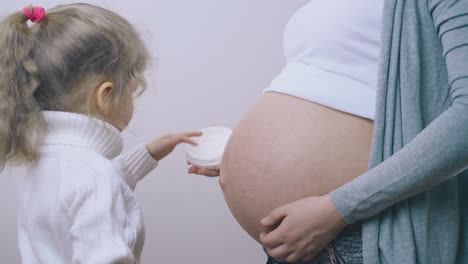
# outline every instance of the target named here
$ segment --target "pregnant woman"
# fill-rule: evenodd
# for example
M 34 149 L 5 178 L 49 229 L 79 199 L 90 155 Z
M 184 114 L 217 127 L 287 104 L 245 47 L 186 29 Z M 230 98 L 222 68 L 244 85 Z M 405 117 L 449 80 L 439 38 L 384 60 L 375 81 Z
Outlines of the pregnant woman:
M 234 216 L 245 230 L 265 247 L 270 256 L 269 263 L 378 263 L 468 263 L 468 193 L 468 173 L 464 170 L 468 168 L 468 1 L 446 0 L 382 0 L 334 1 L 314 0 L 305 5 L 289 22 L 285 35 L 285 50 L 288 64 L 235 129 L 225 152 L 220 180 L 228 204 Z M 220 173 L 192 167 L 189 172 L 213 176 Z

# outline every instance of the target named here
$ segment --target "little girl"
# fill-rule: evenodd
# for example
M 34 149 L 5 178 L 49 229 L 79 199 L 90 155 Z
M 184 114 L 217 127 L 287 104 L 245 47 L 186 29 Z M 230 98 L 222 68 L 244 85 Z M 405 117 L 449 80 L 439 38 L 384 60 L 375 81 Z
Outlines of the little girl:
M 170 153 L 180 143 L 196 144 L 190 137 L 201 136 L 199 132 L 186 133 L 166 136 L 122 154 L 122 141 L 120 133 L 130 122 L 133 111 L 133 96 L 142 92 L 145 86 L 143 76 L 149 55 L 142 41 L 132 26 L 124 19 L 111 11 L 87 4 L 74 4 L 55 7 L 46 12 L 43 8 L 31 7 L 10 15 L 0 25 L 0 168 L 11 162 L 27 164 L 27 173 L 21 186 L 21 197 L 19 207 L 19 243 L 23 263 L 138 263 L 144 242 L 144 230 L 141 212 L 133 193 L 136 183 L 157 166 L 158 162 Z

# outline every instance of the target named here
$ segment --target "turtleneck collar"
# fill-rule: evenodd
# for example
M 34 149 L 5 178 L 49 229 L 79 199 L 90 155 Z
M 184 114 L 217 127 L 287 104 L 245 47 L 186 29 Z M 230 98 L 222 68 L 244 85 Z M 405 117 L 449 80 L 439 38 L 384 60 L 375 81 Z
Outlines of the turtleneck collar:
M 80 114 L 66 112 L 50 111 L 43 111 L 43 115 L 47 124 L 47 129 L 43 141 L 43 145 L 65 145 L 89 148 L 101 154 L 107 158 L 112 159 L 121 153 L 123 146 L 123 142 L 120 133 L 117 128 L 101 120 L 95 118 Z

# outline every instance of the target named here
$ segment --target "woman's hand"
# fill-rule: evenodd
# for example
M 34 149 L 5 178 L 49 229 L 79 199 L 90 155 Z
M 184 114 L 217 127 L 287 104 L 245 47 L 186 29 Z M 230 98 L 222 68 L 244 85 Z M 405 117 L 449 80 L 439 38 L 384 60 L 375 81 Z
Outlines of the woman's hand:
M 156 139 L 150 143 L 146 145 L 147 150 L 155 160 L 160 161 L 172 152 L 178 144 L 185 143 L 190 144 L 196 146 L 198 143 L 191 139 L 193 137 L 198 137 L 202 136 L 202 132 L 184 132 L 186 133 L 174 134 L 169 134 Z
M 310 197 L 285 205 L 274 210 L 266 217 L 261 222 L 262 226 L 270 232 L 260 234 L 260 239 L 270 255 L 271 256 L 280 260 L 284 260 L 290 263 L 295 263 L 299 261 L 310 261 L 333 240 L 334 240 L 340 231 L 347 225 L 334 206 L 329 195 L 316 197 Z
M 188 173 L 202 175 L 210 177 L 215 177 L 220 176 L 220 165 L 218 165 L 215 169 L 201 168 L 188 163 L 188 164 L 192 166 L 189 168 Z

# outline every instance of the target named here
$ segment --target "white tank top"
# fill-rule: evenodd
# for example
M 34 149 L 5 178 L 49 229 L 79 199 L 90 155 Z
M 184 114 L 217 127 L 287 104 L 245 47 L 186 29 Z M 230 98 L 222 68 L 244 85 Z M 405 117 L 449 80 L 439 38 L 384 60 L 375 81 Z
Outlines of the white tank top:
M 380 59 L 380 37 L 383 8 L 383 0 L 312 0 L 299 10 L 291 19 L 287 26 L 284 37 L 284 48 L 287 64 L 280 74 L 265 91 L 271 91 L 291 95 L 338 110 L 370 119 L 374 118 L 377 78 Z

